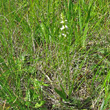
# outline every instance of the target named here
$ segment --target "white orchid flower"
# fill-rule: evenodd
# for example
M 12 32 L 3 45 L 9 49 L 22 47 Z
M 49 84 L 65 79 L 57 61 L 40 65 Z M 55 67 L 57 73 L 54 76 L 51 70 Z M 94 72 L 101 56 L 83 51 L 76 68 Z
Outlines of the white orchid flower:
M 62 36 L 66 37 L 66 34 L 62 33 Z

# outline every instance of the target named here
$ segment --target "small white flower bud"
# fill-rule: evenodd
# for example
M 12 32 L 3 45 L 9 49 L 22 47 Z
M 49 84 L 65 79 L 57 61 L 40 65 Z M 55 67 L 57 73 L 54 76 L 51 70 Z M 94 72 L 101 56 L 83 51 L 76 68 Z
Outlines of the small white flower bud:
M 66 34 L 62 33 L 63 36 L 66 37 Z

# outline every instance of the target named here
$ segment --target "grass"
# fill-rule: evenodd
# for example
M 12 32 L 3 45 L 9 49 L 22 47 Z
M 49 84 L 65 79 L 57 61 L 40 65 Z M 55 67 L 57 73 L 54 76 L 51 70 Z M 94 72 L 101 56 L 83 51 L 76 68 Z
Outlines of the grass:
M 64 110 L 77 110 L 81 109 L 92 110 L 105 110 L 110 109 L 110 86 L 109 82 L 110 78 L 110 37 L 110 4 L 109 0 L 70 0 L 43 0 L 17 0 L 1 0 L 0 3 L 0 101 L 0 108 L 4 110 L 9 110 L 13 109 L 18 110 L 31 110 L 35 109 L 42 110 L 57 110 L 55 109 Z

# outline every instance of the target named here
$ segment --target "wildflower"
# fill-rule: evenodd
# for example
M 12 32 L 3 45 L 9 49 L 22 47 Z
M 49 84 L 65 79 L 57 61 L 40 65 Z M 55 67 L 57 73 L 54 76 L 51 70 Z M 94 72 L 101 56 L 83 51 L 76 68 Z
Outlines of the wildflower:
M 68 29 L 67 25 L 63 25 L 60 29 L 61 29 L 61 31 L 65 29 Z
M 61 31 L 65 29 L 64 25 L 60 28 L 61 30 Z
M 59 22 L 62 24 L 65 22 L 63 21 Z
M 67 23 L 67 19 L 66 21 L 65 17 L 63 13 L 61 13 L 61 22 L 60 22 L 62 25 L 61 29 L 60 27 L 61 32 L 59 36 L 59 37 L 63 36 L 66 37 L 68 33 L 66 29 L 68 29 L 68 26 L 66 25 Z
M 66 30 L 68 27 L 66 24 L 65 26 Z
M 64 23 L 64 20 L 63 20 L 59 23 L 64 24 L 66 22 L 68 21 L 66 19 Z
M 62 36 L 66 37 L 66 34 L 62 33 Z

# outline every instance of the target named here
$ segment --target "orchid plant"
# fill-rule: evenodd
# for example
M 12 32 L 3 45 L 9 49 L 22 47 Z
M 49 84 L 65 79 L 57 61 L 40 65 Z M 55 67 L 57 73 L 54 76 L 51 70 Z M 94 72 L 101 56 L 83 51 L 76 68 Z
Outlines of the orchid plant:
M 66 21 L 65 17 L 63 13 L 60 14 L 61 22 L 60 22 L 62 26 L 60 29 L 61 30 L 60 33 L 59 37 L 66 38 L 68 33 L 67 30 L 68 28 L 67 23 L 67 19 Z

